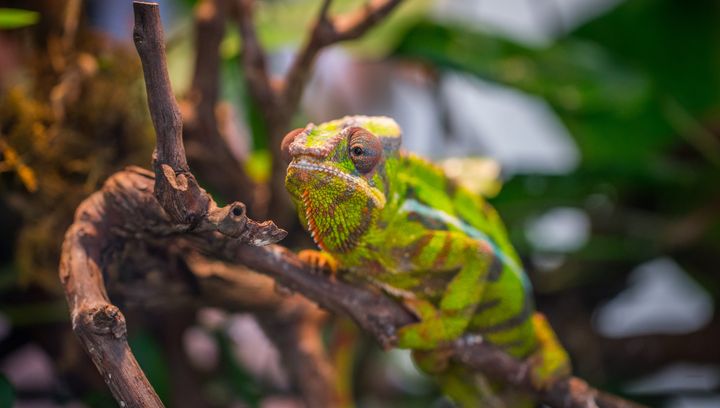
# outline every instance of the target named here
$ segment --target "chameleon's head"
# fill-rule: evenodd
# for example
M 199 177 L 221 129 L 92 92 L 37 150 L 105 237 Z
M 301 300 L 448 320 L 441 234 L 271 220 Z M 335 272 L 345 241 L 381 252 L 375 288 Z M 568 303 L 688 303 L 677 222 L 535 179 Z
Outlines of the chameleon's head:
M 284 157 L 289 163 L 286 180 L 286 187 L 292 197 L 314 240 L 322 249 L 332 253 L 342 253 L 350 251 L 368 230 L 386 203 L 386 195 L 389 190 L 389 174 L 397 157 L 400 144 L 400 129 L 394 120 L 384 117 L 351 116 L 317 125 L 310 124 L 304 128 L 293 130 L 285 136 L 281 148 Z

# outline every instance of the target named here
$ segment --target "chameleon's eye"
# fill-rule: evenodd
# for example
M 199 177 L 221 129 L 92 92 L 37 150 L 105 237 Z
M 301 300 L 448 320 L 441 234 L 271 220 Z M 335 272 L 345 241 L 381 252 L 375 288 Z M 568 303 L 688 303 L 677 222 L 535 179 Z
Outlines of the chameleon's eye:
M 286 134 L 281 143 L 281 157 L 286 163 L 290 162 L 292 158 L 289 149 L 290 146 L 298 134 L 300 134 L 305 128 L 298 128 L 293 130 Z
M 355 166 L 359 172 L 364 174 L 372 171 L 379 161 L 382 154 L 382 144 L 378 138 L 368 131 L 359 127 L 349 129 L 348 137 L 349 155 Z

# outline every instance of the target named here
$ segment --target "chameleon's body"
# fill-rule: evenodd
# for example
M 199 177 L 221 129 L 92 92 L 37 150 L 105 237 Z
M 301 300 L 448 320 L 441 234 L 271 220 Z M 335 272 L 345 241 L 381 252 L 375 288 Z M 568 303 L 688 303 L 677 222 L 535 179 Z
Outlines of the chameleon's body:
M 430 350 L 466 334 L 477 334 L 518 358 L 535 357 L 534 373 L 540 382 L 546 382 L 568 370 L 567 355 L 556 342 L 552 331 L 542 317 L 534 312 L 529 283 L 497 213 L 484 199 L 455 184 L 439 168 L 420 158 L 400 151 L 400 128 L 390 118 L 354 116 L 291 132 L 283 143 L 284 153 L 291 159 L 286 180 L 287 188 L 297 205 L 300 217 L 323 252 L 314 260 L 338 268 L 350 278 L 370 282 L 402 300 L 420 319 L 418 323 L 404 327 L 398 333 L 398 347 L 420 350 Z M 428 367 L 428 361 L 419 363 L 428 371 L 442 371 L 444 367 Z

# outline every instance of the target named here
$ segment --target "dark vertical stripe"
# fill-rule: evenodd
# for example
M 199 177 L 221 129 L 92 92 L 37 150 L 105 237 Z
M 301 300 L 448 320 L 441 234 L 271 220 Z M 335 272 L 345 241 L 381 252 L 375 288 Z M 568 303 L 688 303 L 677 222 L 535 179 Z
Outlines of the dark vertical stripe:
M 418 240 L 412 244 L 411 255 L 411 259 L 416 260 L 420 255 L 424 249 L 430 242 L 432 239 L 432 234 L 425 234 Z
M 442 247 L 440 251 L 436 256 L 435 260 L 433 264 L 433 269 L 440 269 L 446 262 L 452 246 L 453 240 L 452 236 L 449 234 L 445 234 L 445 238 Z
M 497 324 L 483 328 L 479 328 L 479 332 L 483 334 L 487 334 L 496 333 L 509 330 L 519 326 L 526 322 L 532 313 L 532 307 L 531 303 L 525 300 L 522 308 L 517 314 L 512 316 Z
M 502 273 L 504 264 L 497 255 L 493 253 L 490 255 L 492 259 L 490 260 L 488 272 L 486 280 L 490 282 L 494 282 L 498 280 Z
M 482 302 L 476 307 L 474 315 L 479 315 L 479 314 L 487 311 L 496 307 L 500 305 L 501 301 L 500 299 L 494 299 L 483 302 Z

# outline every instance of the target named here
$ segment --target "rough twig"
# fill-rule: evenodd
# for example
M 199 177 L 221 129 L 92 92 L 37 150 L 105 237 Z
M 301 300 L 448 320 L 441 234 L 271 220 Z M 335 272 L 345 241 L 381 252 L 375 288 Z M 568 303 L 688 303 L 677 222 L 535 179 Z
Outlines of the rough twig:
M 187 183 L 171 182 L 181 176 L 194 181 L 183 160 L 182 143 L 179 139 L 177 109 L 169 87 L 163 57 L 146 44 L 160 45 L 160 27 L 136 27 L 136 39 L 148 86 L 148 98 L 158 139 L 156 179 L 143 170 L 132 169 L 117 173 L 108 180 L 104 187 L 81 204 L 64 243 L 60 273 L 71 309 L 75 329 L 99 370 L 107 378 L 116 398 L 129 406 L 162 406 L 134 360 L 125 340 L 125 325 L 121 313 L 107 300 L 102 275 L 107 253 L 119 243 L 107 241 L 112 236 L 132 240 L 151 241 L 160 248 L 184 242 L 205 255 L 245 266 L 270 276 L 283 286 L 301 293 L 326 309 L 352 317 L 361 328 L 371 334 L 386 348 L 394 346 L 396 330 L 416 320 L 405 308 L 380 292 L 334 280 L 322 274 L 315 274 L 292 253 L 279 245 L 257 247 L 250 244 L 265 244 L 283 237 L 273 224 L 259 224 L 247 218 L 238 202 L 219 210 L 209 195 L 199 187 L 189 191 Z M 533 393 L 543 402 L 556 407 L 638 407 L 632 403 L 599 392 L 580 379 L 572 378 L 557 382 L 548 390 L 533 389 L 526 363 L 514 359 L 492 345 L 473 339 L 464 339 L 451 345 L 455 359 L 496 379 Z M 160 25 L 157 6 L 136 2 L 136 24 Z M 163 183 L 168 190 L 167 194 L 157 194 Z M 207 202 L 205 208 L 193 204 Z M 147 32 L 155 36 L 148 41 Z M 188 226 L 187 220 L 196 221 Z
M 194 225 L 205 215 L 209 204 L 208 196 L 200 191 L 199 185 L 189 170 L 182 138 L 182 120 L 177 103 L 170 87 L 165 53 L 164 36 L 157 4 L 143 3 L 133 3 L 135 13 L 134 40 L 142 65 L 145 78 L 149 109 L 157 137 L 157 145 L 153 163 L 157 182 L 155 194 L 159 201 L 168 206 L 164 208 L 174 220 L 183 225 Z

